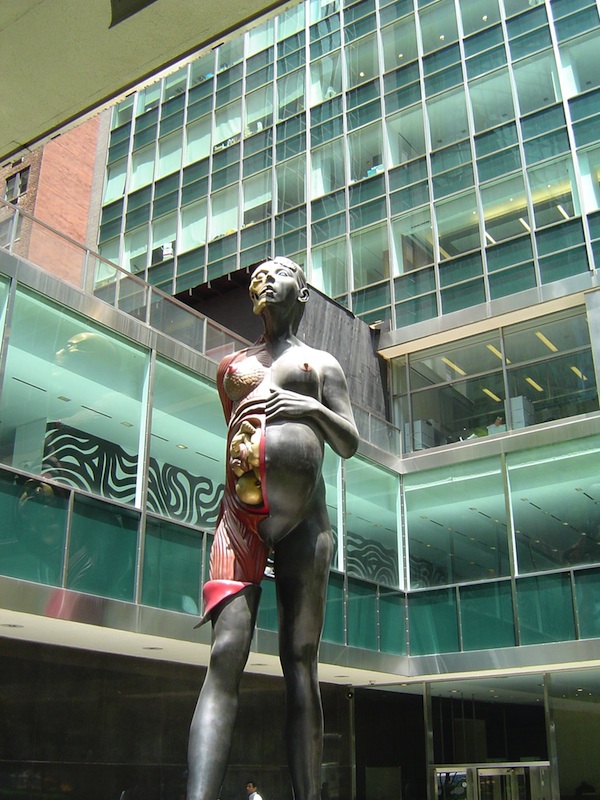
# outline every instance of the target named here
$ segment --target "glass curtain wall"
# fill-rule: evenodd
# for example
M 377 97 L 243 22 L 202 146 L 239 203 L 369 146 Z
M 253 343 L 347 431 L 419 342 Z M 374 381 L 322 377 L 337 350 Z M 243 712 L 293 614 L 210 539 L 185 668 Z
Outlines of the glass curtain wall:
M 576 308 L 426 350 L 396 360 L 392 365 L 396 422 L 403 431 L 404 451 L 419 450 L 474 439 L 598 410 L 598 395 L 587 319 L 584 309 Z
M 532 288 L 581 276 L 595 266 L 598 210 L 598 93 L 600 20 L 594 2 L 531 4 L 509 0 L 441 0 L 425 4 L 377 2 L 306 2 L 243 34 L 130 98 L 115 109 L 107 162 L 100 251 L 136 272 L 148 271 L 149 280 L 174 293 L 257 261 L 268 252 L 281 252 L 306 264 L 309 278 L 370 323 L 388 320 L 399 326 L 448 314 Z M 323 275 L 322 248 L 334 248 L 344 239 L 350 287 Z M 373 264 L 364 263 L 365 251 L 371 250 Z M 181 208 L 178 224 L 168 215 Z

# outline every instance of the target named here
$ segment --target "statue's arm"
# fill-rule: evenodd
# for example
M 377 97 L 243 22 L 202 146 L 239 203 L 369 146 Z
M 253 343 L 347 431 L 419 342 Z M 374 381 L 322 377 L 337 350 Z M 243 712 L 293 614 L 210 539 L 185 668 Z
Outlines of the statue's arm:
M 267 401 L 266 408 L 267 421 L 282 417 L 292 418 L 308 417 L 321 433 L 324 439 L 340 457 L 349 458 L 356 452 L 359 438 L 350 402 L 346 380 L 339 363 L 329 354 L 321 353 L 321 363 L 319 367 L 322 378 L 321 401 L 313 397 L 287 390 L 273 389 L 271 398 Z
M 331 356 L 330 362 L 325 364 L 321 407 L 318 411 L 319 425 L 324 434 L 326 440 L 335 452 L 343 458 L 350 458 L 356 451 L 358 446 L 359 438 L 350 401 L 346 379 L 339 363 Z

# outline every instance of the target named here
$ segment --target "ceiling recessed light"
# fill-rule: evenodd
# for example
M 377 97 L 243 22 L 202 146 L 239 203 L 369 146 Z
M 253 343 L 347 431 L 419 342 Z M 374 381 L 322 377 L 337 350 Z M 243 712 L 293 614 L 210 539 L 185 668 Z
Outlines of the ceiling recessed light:
M 184 450 L 189 448 L 186 445 L 182 444 L 177 444 L 177 448 Z
M 62 396 L 58 396 L 57 400 L 58 399 L 64 402 L 71 402 L 71 398 L 61 395 Z
M 145 646 L 141 649 L 145 650 L 152 651 L 161 651 L 165 648 L 158 646 Z
M 0 626 L 1 627 L 13 629 L 20 629 L 24 628 L 24 625 L 15 623 L 2 623 Z
M 126 421 L 122 421 L 121 424 L 123 426 L 129 428 L 133 427 L 133 424 Z

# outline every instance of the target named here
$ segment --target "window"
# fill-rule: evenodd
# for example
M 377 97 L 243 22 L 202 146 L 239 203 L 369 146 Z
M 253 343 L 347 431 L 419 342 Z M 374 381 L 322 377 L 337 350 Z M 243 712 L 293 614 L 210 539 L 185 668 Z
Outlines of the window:
M 598 398 L 586 314 L 580 309 L 572 309 L 418 352 L 409 356 L 408 386 L 403 362 L 399 359 L 393 370 L 395 403 L 402 416 L 405 450 L 417 450 L 493 435 L 550 421 L 593 412 L 598 409 Z M 455 280 L 471 278 L 475 272 L 474 258 L 451 261 Z M 412 412 L 409 422 L 408 405 Z
M 7 178 L 5 188 L 4 199 L 10 202 L 16 201 L 20 196 L 26 192 L 28 185 L 30 169 L 31 168 L 27 167 L 15 173 Z

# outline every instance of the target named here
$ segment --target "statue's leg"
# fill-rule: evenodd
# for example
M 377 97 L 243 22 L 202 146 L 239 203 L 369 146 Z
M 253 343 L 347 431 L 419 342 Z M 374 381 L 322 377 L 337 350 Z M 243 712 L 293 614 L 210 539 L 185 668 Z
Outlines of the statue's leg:
M 277 545 L 275 552 L 275 568 L 279 617 L 280 656 L 286 684 L 286 746 L 295 800 L 319 800 L 320 794 L 323 741 L 323 717 L 317 670 L 319 642 L 323 626 L 329 568 L 332 552 L 332 540 L 328 521 L 318 514 L 318 519 L 306 520 Z
M 211 614 L 213 626 L 212 646 L 208 671 L 198 701 L 191 725 L 188 749 L 188 779 L 187 800 L 217 800 L 227 767 L 233 730 L 238 708 L 239 683 L 249 654 L 256 619 L 261 589 L 259 585 L 249 585 L 233 596 L 226 599 Z

